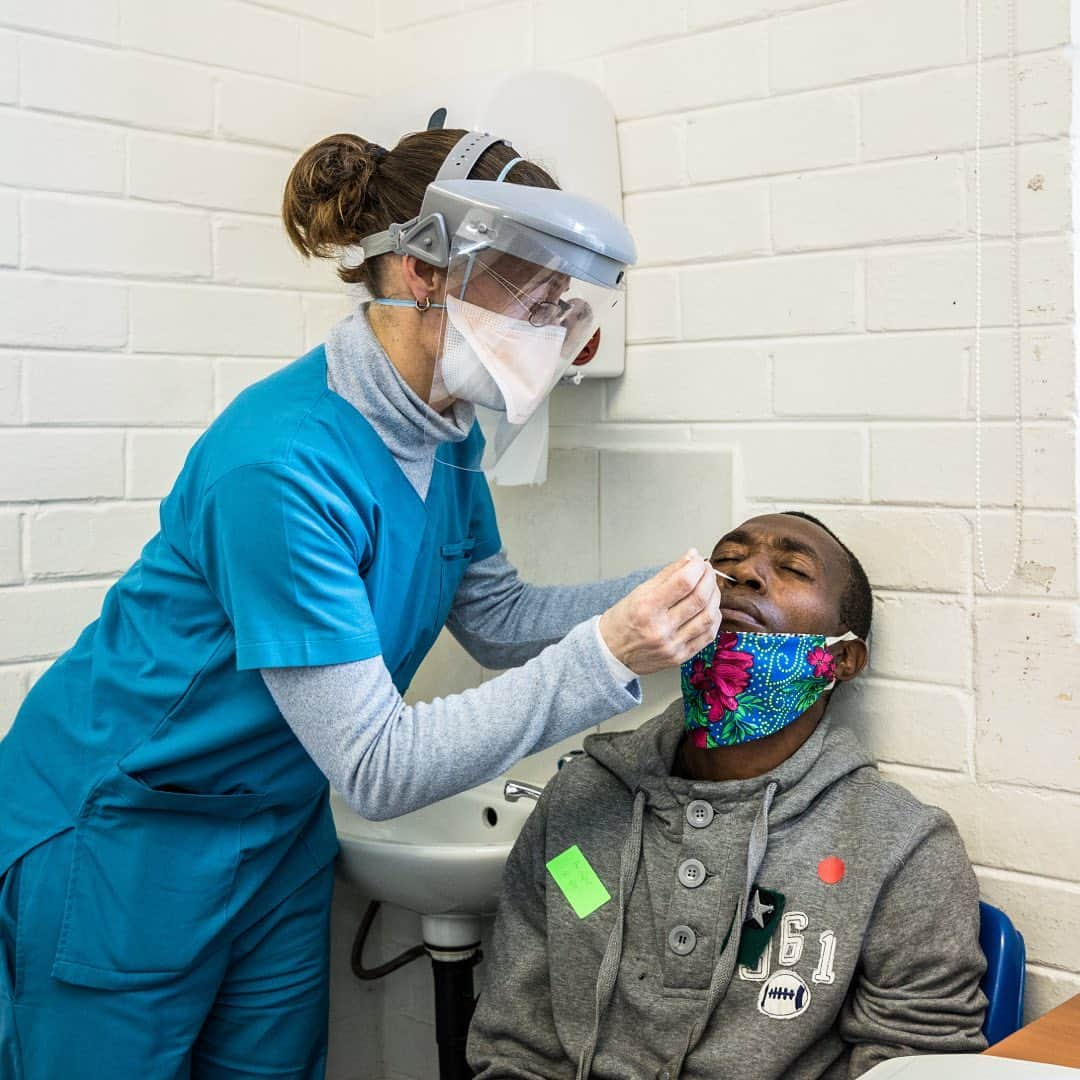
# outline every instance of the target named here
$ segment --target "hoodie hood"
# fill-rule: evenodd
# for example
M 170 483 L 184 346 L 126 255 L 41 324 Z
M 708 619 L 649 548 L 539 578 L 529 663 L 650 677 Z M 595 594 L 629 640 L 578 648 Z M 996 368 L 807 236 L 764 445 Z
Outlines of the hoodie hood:
M 631 794 L 643 790 L 649 809 L 663 819 L 676 819 L 689 799 L 703 799 L 717 805 L 761 800 L 765 791 L 773 784 L 777 785 L 769 816 L 771 828 L 801 815 L 827 789 L 848 774 L 875 764 L 854 735 L 849 730 L 833 724 L 827 712 L 813 733 L 793 755 L 762 776 L 746 780 L 714 781 L 692 780 L 672 775 L 671 771 L 684 731 L 682 701 L 677 698 L 666 710 L 634 731 L 593 734 L 584 741 L 585 752 L 620 781 Z

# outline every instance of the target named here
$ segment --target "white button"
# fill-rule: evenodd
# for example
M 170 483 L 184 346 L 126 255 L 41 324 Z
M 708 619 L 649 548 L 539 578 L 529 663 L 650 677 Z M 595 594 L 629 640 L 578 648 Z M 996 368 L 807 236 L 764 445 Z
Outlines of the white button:
M 711 824 L 715 813 L 711 804 L 703 800 L 693 800 L 687 805 L 685 813 L 688 823 L 692 826 L 698 828 L 704 828 Z
M 696 888 L 702 884 L 706 877 L 706 869 L 703 863 L 694 857 L 681 862 L 677 869 L 678 880 L 684 886 L 691 889 Z
M 678 925 L 671 930 L 668 937 L 668 945 L 676 955 L 685 956 L 692 952 L 696 944 L 696 935 L 693 929 L 685 925 Z

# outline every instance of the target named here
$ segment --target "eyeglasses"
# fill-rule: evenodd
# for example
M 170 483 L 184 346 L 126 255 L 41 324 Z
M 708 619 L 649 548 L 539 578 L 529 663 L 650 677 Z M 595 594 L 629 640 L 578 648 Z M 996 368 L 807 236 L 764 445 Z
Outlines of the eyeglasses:
M 547 326 L 557 322 L 570 309 L 571 304 L 562 300 L 535 300 L 531 298 L 538 291 L 549 294 L 557 288 L 560 293 L 565 292 L 570 283 L 566 275 L 558 274 L 547 275 L 543 281 L 534 283 L 532 288 L 527 291 L 523 290 L 492 267 L 481 265 L 482 271 L 502 288 L 527 313 L 530 325 L 537 327 Z
M 570 310 L 571 304 L 562 300 L 556 301 L 543 301 L 537 302 L 527 307 L 530 325 L 537 327 L 547 326 L 557 322 Z

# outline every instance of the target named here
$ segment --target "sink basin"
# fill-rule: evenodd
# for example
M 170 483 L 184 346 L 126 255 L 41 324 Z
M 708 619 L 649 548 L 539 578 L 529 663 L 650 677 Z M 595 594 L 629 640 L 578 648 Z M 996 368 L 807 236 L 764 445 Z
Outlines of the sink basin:
M 398 818 L 379 822 L 362 819 L 333 792 L 331 802 L 341 850 L 338 872 L 370 898 L 397 905 L 424 915 L 478 915 L 494 913 L 498 901 L 504 864 L 521 828 L 536 803 L 526 799 L 511 804 L 503 798 L 503 781 L 498 779 Z

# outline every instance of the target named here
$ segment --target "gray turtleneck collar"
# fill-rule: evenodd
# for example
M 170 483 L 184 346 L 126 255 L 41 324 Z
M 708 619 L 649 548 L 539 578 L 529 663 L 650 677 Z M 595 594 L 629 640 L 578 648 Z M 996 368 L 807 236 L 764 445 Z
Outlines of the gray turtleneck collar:
M 440 443 L 460 441 L 468 436 L 475 418 L 473 405 L 459 401 L 443 414 L 434 411 L 408 386 L 387 355 L 371 328 L 365 306 L 361 306 L 332 328 L 325 343 L 328 387 L 362 414 L 386 446 L 421 499 L 425 499 L 430 483 L 437 448 Z

